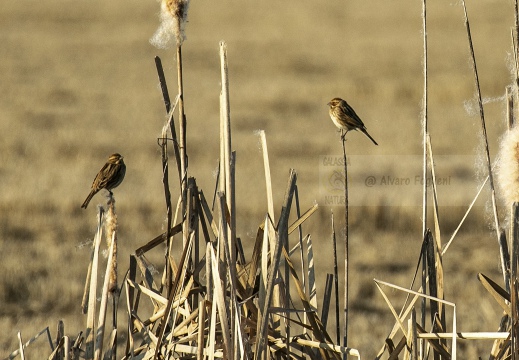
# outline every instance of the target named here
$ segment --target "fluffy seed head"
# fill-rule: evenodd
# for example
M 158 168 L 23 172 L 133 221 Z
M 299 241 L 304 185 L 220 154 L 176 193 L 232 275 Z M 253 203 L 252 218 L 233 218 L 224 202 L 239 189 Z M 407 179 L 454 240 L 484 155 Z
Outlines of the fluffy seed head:
M 519 202 L 519 126 L 515 126 L 503 136 L 500 145 L 500 150 L 498 155 L 498 159 L 496 172 L 498 187 L 501 196 L 507 206 L 511 206 L 515 202 Z
M 160 22 L 161 20 L 159 27 L 150 40 L 151 44 L 159 48 L 165 48 L 169 47 L 174 39 L 179 47 L 186 38 L 185 33 L 185 25 L 187 21 L 187 16 L 189 4 L 189 0 L 161 0 Z

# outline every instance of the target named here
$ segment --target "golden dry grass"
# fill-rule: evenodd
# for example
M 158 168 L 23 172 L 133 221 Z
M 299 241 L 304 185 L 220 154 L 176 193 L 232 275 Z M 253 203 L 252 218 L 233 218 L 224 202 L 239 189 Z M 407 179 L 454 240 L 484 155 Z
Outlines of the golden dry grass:
M 158 24 L 158 5 L 155 1 L 125 3 L 96 1 L 73 3 L 54 0 L 45 2 L 6 2 L 0 15 L 0 39 L 2 43 L 0 115 L 0 187 L 2 273 L 0 281 L 2 334 L 0 342 L 3 357 L 16 347 L 16 329 L 27 339 L 49 324 L 53 332 L 58 319 L 64 319 L 66 332 L 77 334 L 84 326 L 79 309 L 90 246 L 80 246 L 92 239 L 95 228 L 94 206 L 84 212 L 79 208 L 97 171 L 111 152 L 123 153 L 128 168 L 125 182 L 115 192 L 118 201 L 120 269 L 127 269 L 128 254 L 163 230 L 165 216 L 159 147 L 155 144 L 165 117 L 152 56 L 161 55 L 169 79 L 174 79 L 175 68 L 173 52 L 154 49 L 148 42 Z M 244 240 L 253 238 L 267 208 L 262 163 L 256 129 L 266 129 L 276 199 L 282 199 L 289 167 L 298 170 L 298 184 L 304 209 L 319 199 L 319 155 L 341 154 L 339 138 L 327 114 L 326 102 L 334 96 L 345 97 L 355 108 L 381 146 L 375 147 L 359 134 L 349 134 L 348 147 L 351 154 L 421 154 L 420 115 L 423 91 L 420 4 L 416 2 L 355 1 L 302 4 L 297 1 L 249 3 L 203 1 L 191 2 L 186 41 L 183 50 L 190 172 L 207 195 L 212 193 L 218 153 L 219 81 L 218 42 L 223 39 L 228 43 L 231 90 L 233 147 L 237 152 L 237 177 L 238 232 Z M 460 207 L 447 207 L 440 210 L 444 234 L 450 234 L 477 189 L 480 146 L 477 111 L 467 112 L 464 103 L 474 106 L 474 88 L 460 5 L 444 1 L 429 5 L 430 129 L 435 154 L 474 156 L 474 160 L 450 170 L 461 173 L 467 189 Z M 420 247 L 420 207 L 383 206 L 353 207 L 350 212 L 352 273 L 350 343 L 369 358 L 380 347 L 393 322 L 371 280 L 375 277 L 408 286 Z M 481 270 L 499 280 L 498 251 L 483 198 L 445 259 L 446 298 L 459 304 L 460 329 L 464 331 L 496 330 L 500 313 L 478 283 L 475 274 Z M 497 153 L 497 140 L 505 128 L 503 95 L 505 86 L 510 82 L 509 62 L 512 4 L 495 1 L 467 2 L 484 98 L 494 100 L 485 105 L 491 154 Z M 329 261 L 329 208 L 322 207 L 303 229 L 313 235 L 320 277 L 332 271 Z M 489 343 L 461 343 L 467 357 L 488 354 Z M 91 204 L 104 201 L 99 194 Z M 350 168 L 352 176 L 362 169 Z M 439 198 L 451 196 L 447 189 Z M 169 81 L 172 96 L 175 81 Z M 341 209 L 335 210 L 341 220 Z

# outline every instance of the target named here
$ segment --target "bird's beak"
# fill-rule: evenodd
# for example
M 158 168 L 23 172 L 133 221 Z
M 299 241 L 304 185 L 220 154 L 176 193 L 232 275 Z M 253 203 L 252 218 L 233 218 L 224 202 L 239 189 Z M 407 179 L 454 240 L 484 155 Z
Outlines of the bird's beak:
M 330 106 L 331 103 L 329 103 L 331 102 L 327 103 L 327 106 Z

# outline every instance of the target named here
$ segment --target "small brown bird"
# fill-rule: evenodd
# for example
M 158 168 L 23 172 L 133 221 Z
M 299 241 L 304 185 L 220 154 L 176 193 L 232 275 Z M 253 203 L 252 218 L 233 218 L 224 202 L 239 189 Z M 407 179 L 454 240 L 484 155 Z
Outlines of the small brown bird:
M 95 178 L 92 184 L 90 193 L 85 200 L 81 207 L 86 209 L 90 201 L 94 195 L 102 189 L 107 189 L 111 194 L 111 190 L 117 187 L 123 180 L 125 176 L 126 169 L 126 165 L 124 163 L 123 158 L 120 154 L 116 153 L 110 156 L 107 162 L 98 173 Z
M 327 105 L 330 107 L 329 112 L 331 118 L 333 122 L 341 131 L 346 130 L 342 135 L 343 140 L 348 131 L 353 130 L 359 130 L 365 134 L 375 145 L 378 145 L 376 141 L 370 136 L 363 122 L 355 112 L 353 108 L 344 100 L 340 98 L 333 98 Z

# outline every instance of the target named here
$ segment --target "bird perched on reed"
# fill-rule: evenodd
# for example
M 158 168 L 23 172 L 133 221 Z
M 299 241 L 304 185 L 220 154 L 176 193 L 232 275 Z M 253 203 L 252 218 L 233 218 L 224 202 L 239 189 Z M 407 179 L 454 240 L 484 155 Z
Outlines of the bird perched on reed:
M 351 130 L 358 130 L 362 132 L 376 145 L 378 145 L 376 141 L 369 134 L 364 124 L 360 118 L 355 112 L 353 108 L 344 100 L 340 98 L 334 98 L 327 104 L 330 108 L 329 110 L 329 114 L 333 122 L 341 131 L 344 130 L 344 132 L 341 136 L 343 140 L 347 132 Z
M 86 209 L 90 201 L 94 195 L 102 189 L 107 189 L 111 194 L 111 190 L 115 188 L 120 185 L 124 178 L 126 170 L 126 166 L 123 160 L 123 156 L 117 153 L 111 155 L 106 163 L 98 173 L 95 178 L 92 184 L 90 193 L 85 200 L 81 207 Z

